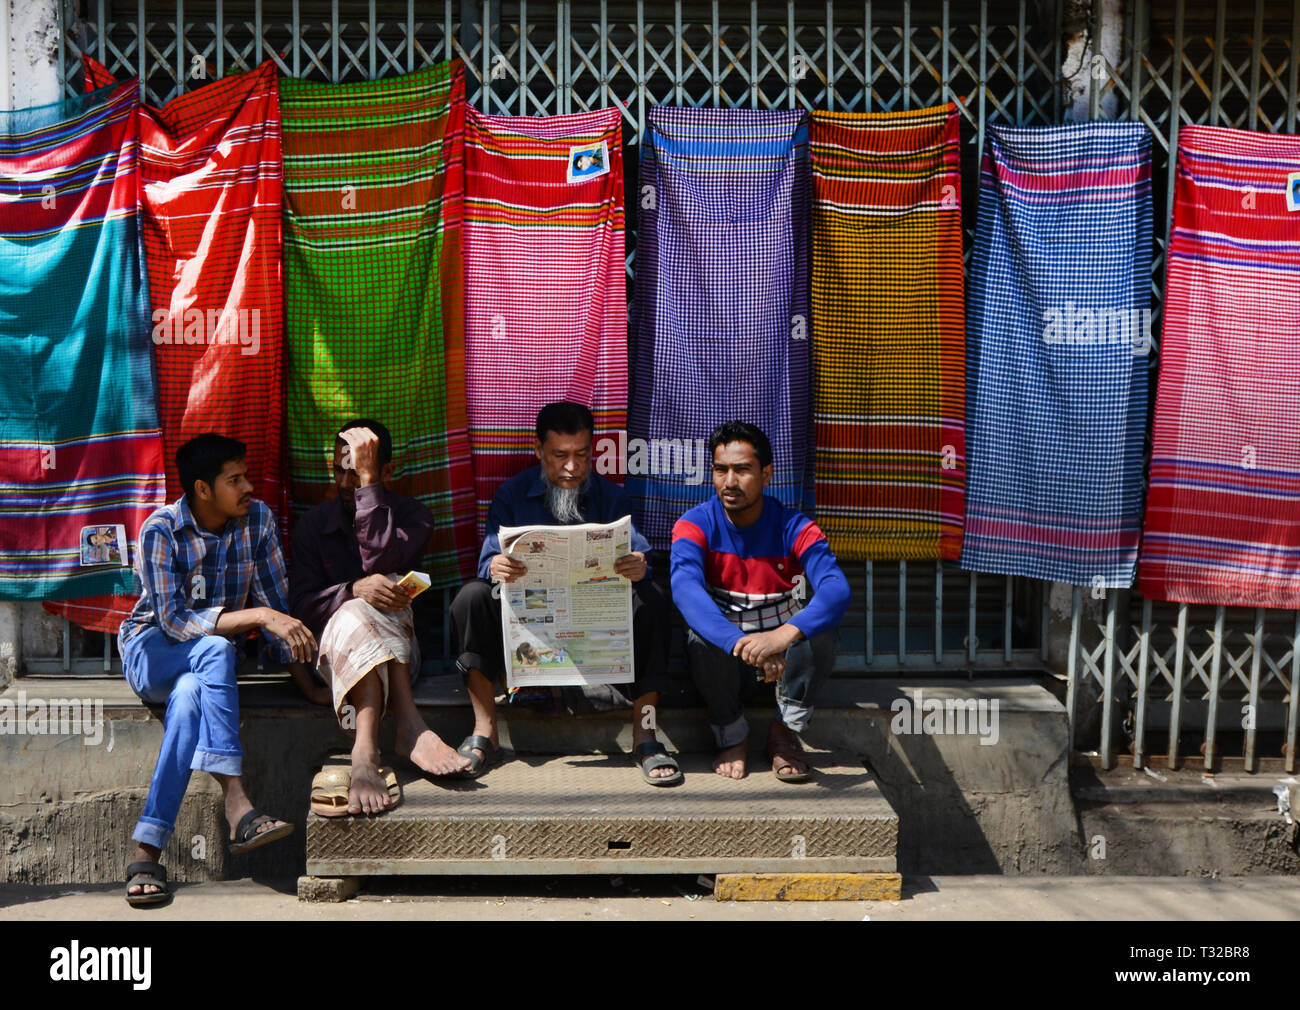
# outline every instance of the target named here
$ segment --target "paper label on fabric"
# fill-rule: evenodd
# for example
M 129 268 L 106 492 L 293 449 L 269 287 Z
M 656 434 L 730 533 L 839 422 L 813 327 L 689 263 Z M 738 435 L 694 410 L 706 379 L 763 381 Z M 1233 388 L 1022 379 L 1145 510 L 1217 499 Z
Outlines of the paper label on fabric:
M 1288 175 L 1286 188 L 1287 210 L 1293 212 L 1300 211 L 1300 172 L 1293 172 Z
M 600 143 L 574 146 L 570 147 L 567 166 L 567 179 L 569 183 L 581 182 L 607 174 L 610 169 L 607 141 L 601 141 Z
M 110 525 L 84 526 L 80 532 L 80 565 L 85 566 L 114 565 L 125 567 L 130 565 L 125 527 L 121 524 Z

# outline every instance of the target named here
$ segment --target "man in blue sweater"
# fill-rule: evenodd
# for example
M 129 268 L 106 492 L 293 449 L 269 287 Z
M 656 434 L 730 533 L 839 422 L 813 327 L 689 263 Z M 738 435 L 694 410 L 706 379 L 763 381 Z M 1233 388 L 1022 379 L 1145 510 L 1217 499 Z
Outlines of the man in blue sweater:
M 840 624 L 849 600 L 849 586 L 820 528 L 803 514 L 789 509 L 763 491 L 772 477 L 772 450 L 766 434 L 751 424 L 733 420 L 717 427 L 711 437 L 715 497 L 689 510 L 673 526 L 670 574 L 673 599 L 688 625 L 687 652 L 693 678 L 706 706 L 718 749 L 713 768 L 721 776 L 738 779 L 746 775 L 748 728 L 742 705 L 744 695 L 757 679 L 777 683 L 778 717 L 772 721 L 765 749 L 779 780 L 794 783 L 810 777 L 797 736 L 810 722 L 815 694 L 832 670 Z

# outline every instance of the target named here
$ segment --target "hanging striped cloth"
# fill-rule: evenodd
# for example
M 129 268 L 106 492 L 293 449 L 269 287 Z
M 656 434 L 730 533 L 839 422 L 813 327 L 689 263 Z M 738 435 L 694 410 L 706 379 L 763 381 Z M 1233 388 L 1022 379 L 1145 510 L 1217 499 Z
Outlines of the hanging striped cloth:
M 209 430 L 240 440 L 248 446 L 248 474 L 256 497 L 270 505 L 287 532 L 288 506 L 284 481 L 280 122 L 276 69 L 269 61 L 252 71 L 214 81 L 159 108 L 139 107 L 142 230 L 152 316 L 151 337 L 169 502 L 183 495 L 174 461 L 177 448 L 190 438 Z M 91 629 L 114 632 L 136 603 L 133 596 L 89 598 L 45 607 Z M 106 67 L 83 55 L 87 90 L 116 83 Z
M 654 548 L 668 548 L 672 524 L 689 508 L 713 494 L 707 441 L 714 426 L 726 420 L 746 420 L 763 430 L 773 445 L 773 478 L 766 490 L 792 509 L 813 509 L 811 378 L 808 272 L 811 189 L 806 115 L 804 111 L 659 107 L 649 110 L 641 154 L 636 250 L 627 487 L 641 514 L 641 528 Z
M 392 489 L 422 502 L 434 512 L 436 524 L 426 560 L 436 588 L 454 586 L 472 574 L 478 550 L 464 392 L 463 216 L 464 68 L 453 60 L 404 76 L 336 85 L 293 79 L 281 80 L 284 159 L 287 376 L 290 494 L 297 514 L 333 494 L 332 457 L 335 433 L 354 416 L 374 417 L 390 428 L 398 471 Z
M 1138 586 L 1145 597 L 1194 603 L 1300 608 L 1300 137 L 1271 135 L 1221 127 L 1187 126 L 1179 134 L 1174 207 L 1153 434 L 1150 484 Z
M 846 559 L 959 559 L 963 524 L 965 381 L 959 119 L 955 104 L 918 110 L 868 114 L 814 111 L 809 118 L 813 178 L 812 297 L 817 520 L 839 558 Z
M 961 566 L 972 571 L 1022 575 L 1099 588 L 1132 585 L 1142 515 L 1142 457 L 1147 405 L 1153 219 L 1149 131 L 1141 123 L 1093 122 L 1044 128 L 988 127 L 982 168 L 976 243 L 972 254 L 967 310 L 968 372 L 966 524 Z
M 554 117 L 490 116 L 466 107 L 465 285 L 466 289 L 466 384 L 480 536 L 495 489 L 505 480 L 534 462 L 536 412 L 545 404 L 559 399 L 582 403 L 592 410 L 599 436 L 592 452 L 595 471 L 623 483 L 615 450 L 626 428 L 627 378 L 627 325 L 621 113 L 613 108 Z
M 0 600 L 64 599 L 134 591 L 130 556 L 107 564 L 90 541 L 83 566 L 83 527 L 122 525 L 133 550 L 141 523 L 165 500 L 162 448 L 150 362 L 149 321 L 139 254 L 137 82 L 128 82 L 32 109 L 0 113 L 0 369 L 6 380 L 0 383 Z

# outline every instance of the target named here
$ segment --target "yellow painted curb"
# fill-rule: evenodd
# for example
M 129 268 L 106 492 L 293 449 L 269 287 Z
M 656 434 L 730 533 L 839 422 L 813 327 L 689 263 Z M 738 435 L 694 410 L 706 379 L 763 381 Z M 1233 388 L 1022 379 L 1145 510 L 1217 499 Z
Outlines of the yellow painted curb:
M 714 893 L 717 901 L 815 901 L 848 900 L 901 901 L 901 875 L 896 873 L 755 873 L 751 874 L 720 874 L 716 877 Z

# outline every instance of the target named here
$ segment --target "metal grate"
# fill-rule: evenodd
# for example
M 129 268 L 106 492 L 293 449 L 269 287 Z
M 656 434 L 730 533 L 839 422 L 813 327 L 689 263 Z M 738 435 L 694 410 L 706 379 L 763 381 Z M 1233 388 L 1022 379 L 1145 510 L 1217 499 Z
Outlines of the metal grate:
M 1183 123 L 1208 123 L 1292 134 L 1297 129 L 1300 0 L 1201 3 L 1130 1 L 1120 24 L 1105 20 L 1105 5 L 1023 0 L 859 3 L 616 3 L 382 2 L 375 0 L 144 3 L 64 0 L 60 58 L 68 93 L 79 90 L 83 49 L 117 72 L 141 77 L 148 102 L 159 104 L 212 78 L 272 59 L 283 74 L 338 82 L 390 76 L 455 56 L 465 61 L 467 98 L 489 113 L 546 115 L 617 105 L 623 110 L 631 170 L 647 109 L 657 103 L 885 112 L 955 101 L 964 119 L 963 194 L 968 238 L 973 230 L 978 163 L 987 123 L 1048 124 L 1079 118 L 1133 119 L 1147 124 L 1156 145 L 1156 237 L 1152 314 L 1159 319 L 1173 180 L 1169 155 Z M 1095 744 L 1108 767 L 1127 732 L 1137 765 L 1146 762 L 1151 727 L 1165 724 L 1170 765 L 1175 764 L 1189 718 L 1204 728 L 1206 768 L 1219 757 L 1220 721 L 1245 704 L 1251 725 L 1237 728 L 1247 766 L 1256 767 L 1258 740 L 1282 735 L 1287 771 L 1296 768 L 1300 614 L 1221 608 L 1212 613 L 1115 591 L 1093 604 L 1074 590 L 1066 660 L 1071 726 L 1082 746 L 1093 746 L 1091 716 L 1101 714 Z M 1048 586 L 1031 579 L 973 575 L 946 564 L 879 563 L 845 566 L 856 590 L 839 667 L 851 671 L 987 670 L 1038 666 L 1048 661 Z M 76 669 L 66 630 L 62 670 Z M 628 232 L 629 279 L 635 235 Z M 1068 90 L 1087 96 L 1077 106 Z

